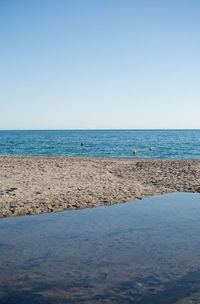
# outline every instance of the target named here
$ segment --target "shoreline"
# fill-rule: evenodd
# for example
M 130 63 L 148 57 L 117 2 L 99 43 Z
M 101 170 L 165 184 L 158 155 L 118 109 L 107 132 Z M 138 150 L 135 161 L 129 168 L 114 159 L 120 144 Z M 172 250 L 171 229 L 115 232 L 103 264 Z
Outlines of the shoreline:
M 155 195 L 174 192 L 200 192 L 200 160 L 176 160 L 113 158 L 58 156 L 6 156 L 0 156 L 0 217 L 16 216 L 21 215 L 36 214 L 86 208 L 126 202 L 144 198 Z

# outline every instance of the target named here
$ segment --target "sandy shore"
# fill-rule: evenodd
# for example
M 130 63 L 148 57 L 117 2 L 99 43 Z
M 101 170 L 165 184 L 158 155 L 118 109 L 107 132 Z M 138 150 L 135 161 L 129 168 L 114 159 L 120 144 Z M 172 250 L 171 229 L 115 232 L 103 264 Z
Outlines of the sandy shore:
M 180 192 L 200 192 L 200 161 L 184 160 L 156 160 L 85 158 L 69 157 L 35 157 L 13 156 L 0 156 L 0 217 L 23 215 L 66 210 L 67 209 L 75 209 L 114 204 L 143 198 L 154 195 L 179 191 Z

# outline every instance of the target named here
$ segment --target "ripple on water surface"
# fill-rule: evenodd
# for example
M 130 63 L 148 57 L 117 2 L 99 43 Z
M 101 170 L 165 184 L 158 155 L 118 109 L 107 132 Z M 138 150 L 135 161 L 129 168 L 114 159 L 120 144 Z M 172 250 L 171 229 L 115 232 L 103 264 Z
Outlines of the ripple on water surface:
M 171 303 L 199 303 L 200 293 L 200 194 L 177 193 L 154 197 L 138 201 L 106 207 L 101 207 L 76 211 L 68 211 L 60 213 L 2 219 L 0 221 L 0 303 L 12 304 L 25 303 L 142 303 Z
M 200 142 L 200 130 L 44 130 L 22 131 L 0 131 L 0 155 L 36 155 L 59 156 L 79 156 L 102 157 L 131 158 L 135 157 L 140 158 L 169 159 L 200 159 L 200 152 L 199 148 Z M 133 149 L 138 152 L 133 156 L 132 152 Z M 152 147 L 152 151 L 149 151 L 149 147 Z M 12 149 L 14 144 L 15 150 Z

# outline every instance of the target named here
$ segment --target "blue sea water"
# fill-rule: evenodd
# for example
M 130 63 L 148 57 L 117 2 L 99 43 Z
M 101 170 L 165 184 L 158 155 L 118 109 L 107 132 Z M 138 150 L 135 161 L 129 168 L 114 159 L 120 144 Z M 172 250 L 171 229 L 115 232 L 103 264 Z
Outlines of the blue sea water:
M 0 155 L 36 155 L 59 156 L 82 156 L 99 157 L 122 158 L 143 158 L 166 159 L 200 159 L 200 130 L 42 130 L 16 131 L 0 131 Z M 136 155 L 132 154 L 132 149 L 136 149 Z M 149 151 L 149 147 L 152 147 L 152 151 Z M 11 149 L 14 145 L 16 150 Z

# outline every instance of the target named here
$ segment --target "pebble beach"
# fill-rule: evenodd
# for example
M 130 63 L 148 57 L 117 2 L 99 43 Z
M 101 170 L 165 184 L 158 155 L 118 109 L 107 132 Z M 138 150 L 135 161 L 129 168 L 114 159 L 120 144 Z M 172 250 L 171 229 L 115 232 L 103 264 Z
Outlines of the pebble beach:
M 0 156 L 0 217 L 17 216 L 23 215 L 38 214 L 49 212 L 56 212 L 66 210 L 80 209 L 127 202 L 145 198 L 150 196 L 174 192 L 200 192 L 200 161 L 196 160 L 168 160 L 146 159 L 121 159 L 78 157 L 24 156 Z

